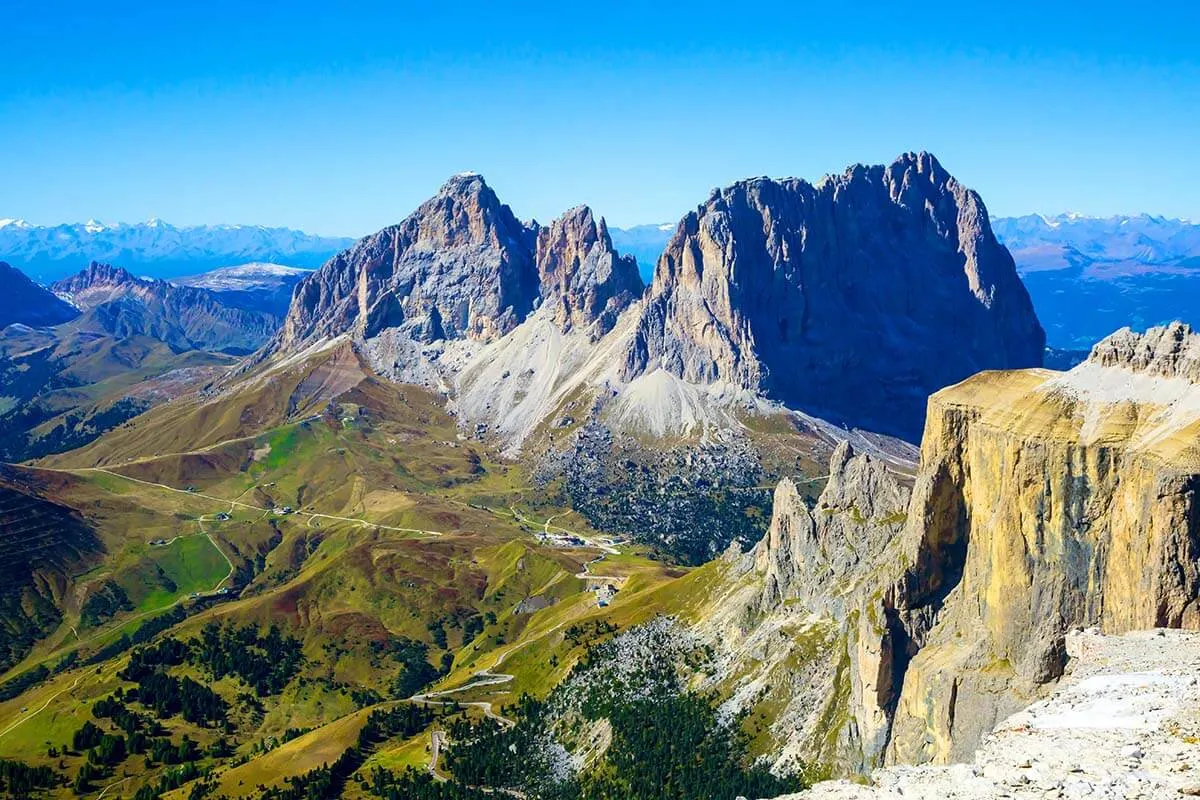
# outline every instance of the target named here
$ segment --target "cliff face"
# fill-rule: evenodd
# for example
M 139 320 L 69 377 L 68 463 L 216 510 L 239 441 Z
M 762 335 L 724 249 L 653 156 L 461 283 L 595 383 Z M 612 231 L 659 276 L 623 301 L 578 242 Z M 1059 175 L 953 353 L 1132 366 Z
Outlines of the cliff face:
M 1066 374 L 1040 370 L 982 373 L 931 397 L 918 472 L 911 492 L 869 459 L 838 450 L 831 463 L 829 484 L 814 507 L 803 501 L 789 481 L 779 486 L 770 533 L 754 553 L 763 613 L 778 614 L 791 600 L 840 631 L 826 656 L 840 658 L 845 665 L 834 759 L 860 769 L 884 763 L 948 762 L 968 758 L 988 731 L 1063 674 L 1069 630 L 1097 626 L 1107 634 L 1160 627 L 1200 628 L 1200 385 L 1192 381 L 1200 336 L 1178 324 L 1139 335 L 1124 330 L 1097 345 L 1090 359 Z
M 300 283 L 275 348 L 293 348 L 346 333 L 367 340 L 388 329 L 399 329 L 406 338 L 426 343 L 446 339 L 493 340 L 511 331 L 536 306 L 539 282 L 533 253 L 536 231 L 523 225 L 477 174 L 455 176 L 403 222 L 364 238 Z
M 951 177 L 931 155 L 905 154 L 889 166 L 857 167 L 814 184 L 799 179 L 742 181 L 718 192 L 682 221 L 658 263 L 638 335 L 624 366 L 627 377 L 662 368 L 693 383 L 726 382 L 765 393 L 789 406 L 915 439 L 919 433 L 927 394 L 983 369 L 1040 366 L 1045 338 L 1008 252 L 994 239 L 981 198 Z
M 644 288 L 634 257 L 620 255 L 614 250 L 604 219 L 597 221 L 587 206 L 578 206 L 538 232 L 536 257 L 543 305 L 552 311 L 554 322 L 564 331 L 596 325 L 590 332 L 591 338 L 598 339 L 612 329 L 620 312 L 641 297 Z
M 982 734 L 1042 684 L 1059 676 L 1065 664 L 1064 636 L 1071 627 L 1098 626 L 1111 633 L 1155 627 L 1200 627 L 1200 508 L 1200 387 L 1191 381 L 1200 337 L 1179 325 L 1138 336 L 1125 330 L 1098 344 L 1089 360 L 1069 373 L 1030 372 L 980 375 L 932 397 L 907 535 L 912 568 L 901 581 L 900 602 L 908 613 L 938 620 L 927 633 L 916 632 L 921 645 L 908 670 L 893 729 L 890 757 L 901 762 L 956 759 L 969 754 Z
M 82 329 L 100 331 L 119 338 L 145 336 L 163 341 L 177 351 L 200 350 L 240 355 L 252 352 L 268 340 L 278 327 L 280 319 L 273 314 L 240 308 L 227 304 L 211 291 L 187 286 L 176 286 L 165 281 L 138 278 L 123 268 L 94 262 L 76 275 L 55 283 L 53 288 L 56 293 L 68 297 L 84 314 L 77 324 Z

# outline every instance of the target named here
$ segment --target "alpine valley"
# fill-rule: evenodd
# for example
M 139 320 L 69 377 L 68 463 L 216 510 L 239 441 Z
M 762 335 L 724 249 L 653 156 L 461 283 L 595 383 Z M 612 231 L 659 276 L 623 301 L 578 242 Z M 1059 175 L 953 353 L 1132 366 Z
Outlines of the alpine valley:
M 1107 333 L 1065 371 L 1047 368 L 1046 335 L 1011 251 L 997 237 L 982 199 L 923 151 L 817 180 L 751 178 L 714 191 L 675 225 L 616 231 L 585 205 L 546 223 L 522 220 L 477 173 L 456 174 L 406 219 L 337 250 L 316 270 L 303 259 L 330 243 L 292 236 L 292 253 L 246 249 L 238 260 L 174 262 L 157 279 L 136 276 L 165 251 L 38 250 L 29 272 L 77 259 L 76 272 L 44 288 L 5 263 L 0 316 L 0 792 L 15 797 L 483 800 L 501 795 L 532 800 L 945 797 L 1167 797 L 1196 793 L 1200 604 L 1200 336 L 1183 322 Z M 1006 241 L 1037 233 L 1030 221 L 1005 223 Z M 20 265 L 33 233 L 23 239 L 0 255 Z

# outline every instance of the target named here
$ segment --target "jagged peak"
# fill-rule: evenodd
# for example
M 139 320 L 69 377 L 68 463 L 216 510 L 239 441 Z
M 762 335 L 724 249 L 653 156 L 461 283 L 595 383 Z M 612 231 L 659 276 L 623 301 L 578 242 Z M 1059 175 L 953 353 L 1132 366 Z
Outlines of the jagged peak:
M 480 173 L 464 172 L 449 177 L 437 192 L 400 223 L 399 227 L 425 226 L 432 221 L 436 221 L 436 229 L 453 239 L 458 237 L 464 231 L 455 229 L 466 229 L 476 236 L 482 236 L 485 230 L 496 226 L 509 230 L 510 234 L 519 238 L 537 229 L 536 222 L 531 228 L 520 221 L 508 206 L 502 202 Z M 470 220 L 482 221 L 483 226 L 471 225 Z
M 1138 333 L 1127 327 L 1122 328 L 1099 342 L 1093 347 L 1087 363 L 1119 368 L 1155 377 L 1187 379 L 1190 383 L 1200 383 L 1200 335 L 1184 322 L 1175 321 L 1167 325 L 1148 328 L 1144 333 Z
M 442 184 L 435 197 L 450 196 L 478 195 L 485 193 L 494 194 L 482 174 L 475 172 L 462 172 L 451 176 Z
M 840 184 L 867 177 L 874 173 L 883 173 L 894 178 L 909 172 L 925 177 L 935 184 L 948 184 L 954 177 L 945 169 L 935 155 L 926 150 L 903 152 L 890 163 L 869 165 L 859 162 L 849 165 L 840 173 L 827 173 L 815 181 L 793 176 L 770 177 L 765 175 L 749 177 L 736 181 L 725 187 L 715 187 L 710 191 L 708 205 L 724 196 L 750 188 L 768 185 L 804 186 L 819 188 L 831 183 Z
M 799 598 L 816 610 L 827 605 L 834 596 L 863 580 L 879 566 L 904 525 L 911 491 L 900 483 L 881 461 L 859 453 L 845 440 L 836 446 L 830 458 L 828 481 L 814 507 L 802 495 L 798 484 L 790 478 L 783 478 L 776 487 L 770 528 L 753 553 L 756 570 L 766 576 L 760 606 L 768 610 L 787 598 Z
M 131 285 L 144 282 L 122 267 L 92 260 L 84 269 L 72 276 L 55 283 L 53 287 L 56 291 L 70 292 L 77 291 L 95 286 Z
M 620 255 L 614 248 L 604 219 L 595 215 L 590 207 L 581 205 L 568 210 L 550 224 L 538 230 L 535 256 L 540 279 L 542 302 L 553 308 L 554 321 L 564 330 L 576 327 L 587 327 L 598 321 L 597 335 L 607 332 L 615 322 L 616 316 L 642 294 L 644 286 L 633 257 Z
M 613 249 L 603 216 L 597 219 L 589 205 L 581 204 L 566 211 L 548 225 L 539 227 L 539 240 L 546 240 L 561 237 L 568 237 L 576 239 L 582 244 L 589 247 L 598 242 L 603 242 L 605 251 Z

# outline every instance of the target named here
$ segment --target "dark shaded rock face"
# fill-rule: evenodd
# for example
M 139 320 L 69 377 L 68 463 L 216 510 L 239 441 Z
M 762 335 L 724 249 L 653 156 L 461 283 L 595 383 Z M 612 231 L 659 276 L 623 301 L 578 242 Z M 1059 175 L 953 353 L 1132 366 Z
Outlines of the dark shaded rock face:
M 52 293 L 35 283 L 19 270 L 0 260 L 0 286 L 3 290 L 0 294 L 0 328 L 16 323 L 37 327 L 53 326 L 70 320 L 79 315 L 78 311 Z
M 555 322 L 565 331 L 598 323 L 592 333 L 597 338 L 611 330 L 620 312 L 642 296 L 644 288 L 634 257 L 619 255 L 614 249 L 604 219 L 597 222 L 588 206 L 579 206 L 569 211 L 550 225 L 538 231 L 536 258 L 543 304 L 553 310 Z
M 76 275 L 55 283 L 53 288 L 58 294 L 69 297 L 84 314 L 78 324 L 85 329 L 95 330 L 123 339 L 138 336 L 145 336 L 163 341 L 177 351 L 202 350 L 239 355 L 251 353 L 267 341 L 279 326 L 280 320 L 276 315 L 227 305 L 213 292 L 203 289 L 174 285 L 162 280 L 147 280 L 136 277 L 123 268 L 94 262 Z
M 509 332 L 535 307 L 540 284 L 534 258 L 536 231 L 522 224 L 478 175 L 458 175 L 446 183 L 438 193 L 402 222 L 365 238 L 330 261 L 298 286 L 278 344 L 282 349 L 350 332 L 358 338 L 371 338 L 387 328 L 398 328 L 417 341 L 469 338 L 488 342 Z
M 930 154 L 906 154 L 889 166 L 857 166 L 814 185 L 800 179 L 751 179 L 719 191 L 682 221 L 657 266 L 640 329 L 623 369 L 627 378 L 661 368 L 698 384 L 723 381 L 760 391 L 788 405 L 832 419 L 916 440 L 920 434 L 927 395 L 981 370 L 1040 366 L 1045 338 L 1009 253 L 994 239 L 981 198 L 951 177 Z

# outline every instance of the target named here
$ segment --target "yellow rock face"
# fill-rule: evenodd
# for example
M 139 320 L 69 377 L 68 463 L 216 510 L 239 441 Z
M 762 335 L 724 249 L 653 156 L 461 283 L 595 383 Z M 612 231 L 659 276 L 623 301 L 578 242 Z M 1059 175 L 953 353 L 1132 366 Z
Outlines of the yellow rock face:
M 992 725 L 1061 672 L 1065 662 L 1064 633 L 1072 627 L 1098 626 L 1111 633 L 1154 627 L 1200 627 L 1198 558 L 1200 554 L 1200 401 L 1200 387 L 1087 363 L 1065 375 L 1042 370 L 980 374 L 931 397 L 906 542 L 913 566 L 904 578 L 904 605 L 923 642 L 907 669 L 893 725 L 888 759 L 900 762 L 946 761 L 969 755 Z M 925 635 L 919 634 L 921 620 L 937 619 Z

